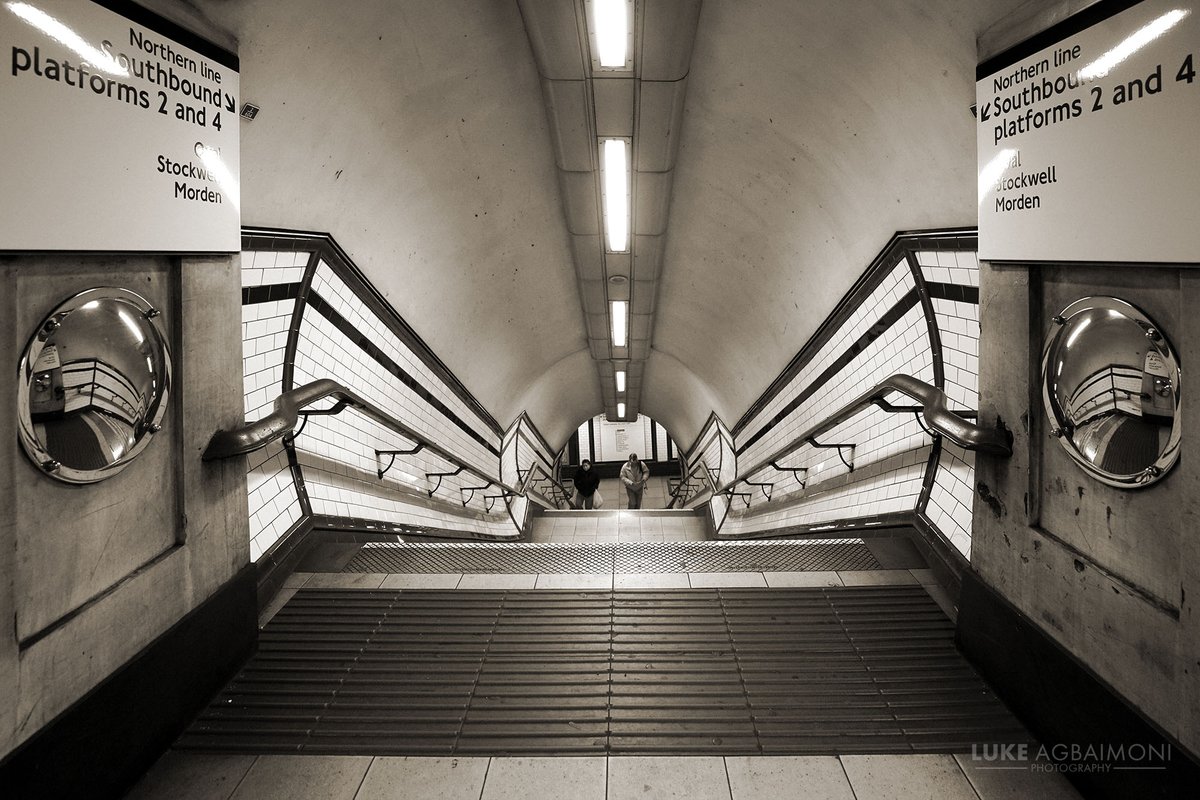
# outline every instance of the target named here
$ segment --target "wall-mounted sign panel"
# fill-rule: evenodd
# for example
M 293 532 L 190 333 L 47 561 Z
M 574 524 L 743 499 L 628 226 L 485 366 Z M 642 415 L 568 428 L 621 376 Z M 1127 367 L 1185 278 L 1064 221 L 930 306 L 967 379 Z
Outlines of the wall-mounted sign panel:
M 1200 227 L 1197 223 L 1197 188 L 1200 184 L 1200 12 L 1197 0 L 1147 0 L 1062 37 L 1030 55 L 983 65 L 977 78 L 977 117 L 979 257 L 987 260 L 1194 263 L 1200 261 Z M 1102 13 L 1106 3 L 1093 8 Z
M 0 128 L 0 250 L 234 252 L 240 249 L 238 76 L 236 58 L 130 5 L 130 19 L 88 0 L 0 0 L 0 104 L 4 118 Z

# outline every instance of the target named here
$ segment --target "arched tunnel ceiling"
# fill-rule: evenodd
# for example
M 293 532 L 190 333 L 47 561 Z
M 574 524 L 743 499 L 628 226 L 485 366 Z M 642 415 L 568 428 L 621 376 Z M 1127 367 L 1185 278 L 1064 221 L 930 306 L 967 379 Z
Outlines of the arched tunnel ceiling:
M 255 121 L 242 121 L 242 218 L 247 225 L 329 231 L 397 310 L 503 426 L 522 412 L 521 399 L 553 366 L 563 404 L 553 409 L 574 420 L 600 412 L 596 369 L 584 360 L 567 358 L 587 346 L 538 79 L 516 1 L 440 0 L 436 3 L 360 0 L 348 5 L 320 0 L 251 0 L 237 3 L 199 0 L 204 13 L 239 39 L 242 100 L 262 107 Z M 592 388 L 589 395 L 566 389 L 576 384 Z
M 557 447 L 576 423 L 602 409 L 595 368 L 589 357 L 541 90 L 517 2 L 360 0 L 349 6 L 313 0 L 195 0 L 197 8 L 240 41 L 242 99 L 263 107 L 257 120 L 242 123 L 242 205 L 245 224 L 330 231 L 386 297 L 503 425 L 525 410 Z M 702 6 L 691 65 L 652 341 L 641 404 L 685 447 L 714 410 L 731 425 L 780 372 L 895 230 L 975 224 L 973 91 L 977 35 L 1021 3 L 945 0 L 869 3 L 707 0 Z

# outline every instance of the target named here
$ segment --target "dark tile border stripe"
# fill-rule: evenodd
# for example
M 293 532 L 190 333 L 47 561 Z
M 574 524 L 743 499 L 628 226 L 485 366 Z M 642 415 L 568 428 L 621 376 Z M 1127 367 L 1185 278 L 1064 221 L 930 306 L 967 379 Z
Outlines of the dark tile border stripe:
M 283 300 L 296 300 L 301 294 L 302 282 L 283 284 L 271 284 L 242 288 L 242 302 L 243 306 Z
M 736 455 L 741 455 L 775 427 L 781 423 L 809 398 L 818 392 L 849 365 L 853 360 L 884 334 L 909 311 L 920 303 L 919 292 L 914 288 L 907 293 L 858 339 L 854 342 L 825 370 L 810 383 L 790 402 L 736 449 Z
M 307 305 L 315 310 L 323 316 L 354 344 L 418 396 L 456 425 L 495 456 L 499 457 L 499 450 L 456 414 L 438 398 L 382 351 L 367 334 L 358 330 L 314 290 L 307 295 Z
M 242 234 L 242 250 L 315 253 L 333 272 L 389 329 L 402 342 L 453 392 L 479 417 L 480 421 L 498 437 L 504 433 L 501 426 L 406 321 L 376 289 L 330 234 L 326 233 L 244 226 Z

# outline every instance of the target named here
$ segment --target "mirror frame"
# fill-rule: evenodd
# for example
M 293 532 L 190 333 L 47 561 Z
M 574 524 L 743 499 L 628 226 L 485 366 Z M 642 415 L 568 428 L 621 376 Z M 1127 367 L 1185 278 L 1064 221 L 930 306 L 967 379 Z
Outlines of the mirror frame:
M 1162 479 L 1179 460 L 1182 430 L 1180 368 L 1176 352 L 1159 327 L 1137 307 L 1116 297 L 1106 296 L 1087 296 L 1074 301 L 1053 318 L 1052 326 L 1047 335 L 1041 368 L 1042 395 L 1045 412 L 1051 424 L 1050 435 L 1056 438 L 1072 459 L 1088 474 L 1107 485 L 1125 489 L 1145 488 Z M 1140 471 L 1128 474 L 1114 473 L 1103 469 L 1087 458 L 1064 432 L 1071 424 L 1051 388 L 1051 365 L 1056 362 L 1064 343 L 1076 337 L 1086 336 L 1081 327 L 1071 325 L 1079 314 L 1091 311 L 1104 311 L 1118 314 L 1139 327 L 1148 342 L 1148 348 L 1158 352 L 1165 362 L 1172 391 L 1174 418 L 1170 435 L 1155 461 Z
M 160 430 L 167 410 L 172 380 L 172 363 L 169 345 L 158 320 L 159 310 L 142 296 L 132 291 L 115 287 L 97 287 L 80 292 L 62 302 L 41 321 L 24 349 L 18 367 L 18 436 L 24 451 L 42 473 L 57 480 L 72 484 L 94 483 L 116 475 L 141 453 Z M 144 432 L 122 456 L 106 465 L 95 469 L 77 469 L 61 464 L 46 449 L 36 433 L 30 407 L 30 385 L 34 368 L 49 338 L 61 327 L 72 312 L 92 301 L 108 301 L 126 304 L 148 323 L 145 328 L 159 353 L 162 367 L 161 388 L 146 419 Z

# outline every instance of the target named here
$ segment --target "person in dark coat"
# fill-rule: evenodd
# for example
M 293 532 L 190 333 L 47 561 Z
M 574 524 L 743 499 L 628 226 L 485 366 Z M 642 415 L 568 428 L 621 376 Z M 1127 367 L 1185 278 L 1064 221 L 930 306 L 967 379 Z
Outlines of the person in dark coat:
M 600 477 L 592 467 L 590 460 L 583 459 L 579 468 L 575 473 L 573 481 L 576 492 L 575 508 L 593 509 L 594 497 L 600 482 Z

